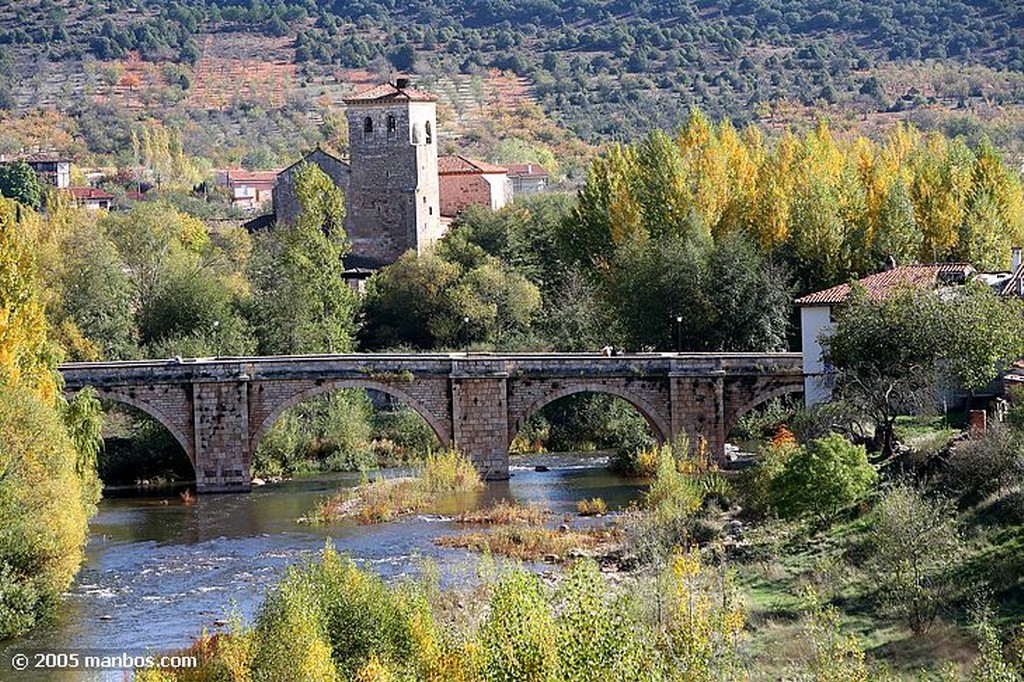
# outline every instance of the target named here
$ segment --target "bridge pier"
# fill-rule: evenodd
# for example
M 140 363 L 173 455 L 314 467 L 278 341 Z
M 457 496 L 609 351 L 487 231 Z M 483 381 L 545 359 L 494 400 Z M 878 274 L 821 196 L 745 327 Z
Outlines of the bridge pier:
M 491 359 L 481 360 L 454 360 L 450 376 L 453 435 L 453 446 L 468 455 L 485 480 L 504 480 L 509 478 L 508 441 L 508 372 L 504 361 Z
M 708 451 L 716 458 L 721 459 L 724 455 L 724 448 L 726 436 L 724 379 L 726 374 L 720 365 L 696 366 L 692 363 L 684 366 L 674 364 L 669 374 L 670 407 L 671 417 L 670 423 L 672 437 L 676 438 L 684 435 L 688 438 L 691 449 L 697 448 L 702 440 Z
M 251 461 L 249 419 L 248 380 L 242 378 L 235 381 L 198 381 L 192 384 L 192 403 L 195 440 L 194 447 L 196 482 L 196 490 L 200 493 L 227 492 L 248 492 L 251 488 Z

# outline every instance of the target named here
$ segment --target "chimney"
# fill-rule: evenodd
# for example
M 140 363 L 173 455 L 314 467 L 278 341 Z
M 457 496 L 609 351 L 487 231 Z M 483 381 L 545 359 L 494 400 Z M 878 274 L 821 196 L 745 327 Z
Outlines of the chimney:
M 1011 261 L 1012 263 L 1011 272 L 1016 272 L 1020 268 L 1022 261 L 1022 247 L 1016 246 L 1011 248 Z
M 409 85 L 409 79 L 403 77 L 396 79 L 396 85 L 397 89 L 402 90 L 406 89 Z

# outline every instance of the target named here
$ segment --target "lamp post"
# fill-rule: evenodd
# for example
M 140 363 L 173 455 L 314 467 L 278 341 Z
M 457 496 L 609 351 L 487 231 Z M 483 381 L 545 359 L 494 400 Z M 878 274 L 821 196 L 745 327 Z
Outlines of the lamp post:
M 676 351 L 677 353 L 681 352 L 681 329 L 683 317 L 677 314 L 675 317 L 676 327 Z
M 221 354 L 220 333 L 219 331 L 220 327 L 220 320 L 214 320 L 213 323 L 214 343 L 216 356 L 219 358 Z

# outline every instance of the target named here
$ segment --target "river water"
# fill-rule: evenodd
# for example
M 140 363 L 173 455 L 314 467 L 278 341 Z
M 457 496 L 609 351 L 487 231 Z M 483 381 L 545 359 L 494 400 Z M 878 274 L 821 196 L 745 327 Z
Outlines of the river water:
M 314 528 L 296 521 L 339 488 L 358 484 L 358 474 L 323 475 L 256 488 L 249 494 L 199 496 L 193 505 L 185 505 L 175 492 L 163 497 L 106 497 L 92 521 L 86 559 L 55 620 L 26 637 L 0 645 L 0 680 L 121 680 L 124 673 L 14 673 L 9 663 L 16 652 L 69 652 L 140 655 L 184 648 L 202 631 L 217 632 L 216 622 L 234 613 L 251 622 L 268 587 L 275 585 L 287 566 L 314 558 L 328 540 L 365 567 L 389 579 L 415 572 L 421 557 L 429 557 L 439 566 L 442 576 L 464 573 L 473 561 L 464 550 L 438 548 L 431 539 L 464 529 L 443 515 L 489 505 L 502 498 L 543 505 L 558 515 L 575 511 L 576 500 L 601 496 L 612 510 L 625 508 L 639 493 L 641 486 L 607 472 L 605 458 L 583 455 L 537 455 L 513 461 L 510 481 L 490 483 L 482 493 L 451 500 L 439 514 L 411 517 L 390 523 L 364 526 L 348 523 Z M 549 472 L 535 472 L 536 465 L 548 466 Z

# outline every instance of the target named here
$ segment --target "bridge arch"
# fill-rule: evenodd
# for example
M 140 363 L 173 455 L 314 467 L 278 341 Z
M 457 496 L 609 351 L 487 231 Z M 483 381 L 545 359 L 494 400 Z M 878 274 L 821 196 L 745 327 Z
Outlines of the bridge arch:
M 158 407 L 147 401 L 136 397 L 126 392 L 100 388 L 95 388 L 98 398 L 127 405 L 135 408 L 151 417 L 164 427 L 175 439 L 179 444 L 195 470 L 196 460 L 192 442 L 179 425 Z
M 728 435 L 741 417 L 757 407 L 773 399 L 804 392 L 804 387 L 802 383 L 790 383 L 782 385 L 770 390 L 764 391 L 759 391 L 749 400 L 727 414 L 724 427 L 724 433 Z
M 254 452 L 262 438 L 284 411 L 306 400 L 331 391 L 347 388 L 372 389 L 393 396 L 415 411 L 432 429 L 442 446 L 448 446 L 451 442 L 450 429 L 443 423 L 420 401 L 398 387 L 368 379 L 343 379 L 339 380 L 327 381 L 312 387 L 298 391 L 275 406 L 260 423 L 250 437 L 250 452 Z
M 589 393 L 613 395 L 626 401 L 641 414 L 653 430 L 657 439 L 661 442 L 669 440 L 671 436 L 671 429 L 668 422 L 648 401 L 632 392 L 614 386 L 597 383 L 582 383 L 563 387 L 546 394 L 536 400 L 518 415 L 509 421 L 508 443 L 512 443 L 527 420 L 548 404 L 565 397 L 579 393 Z

